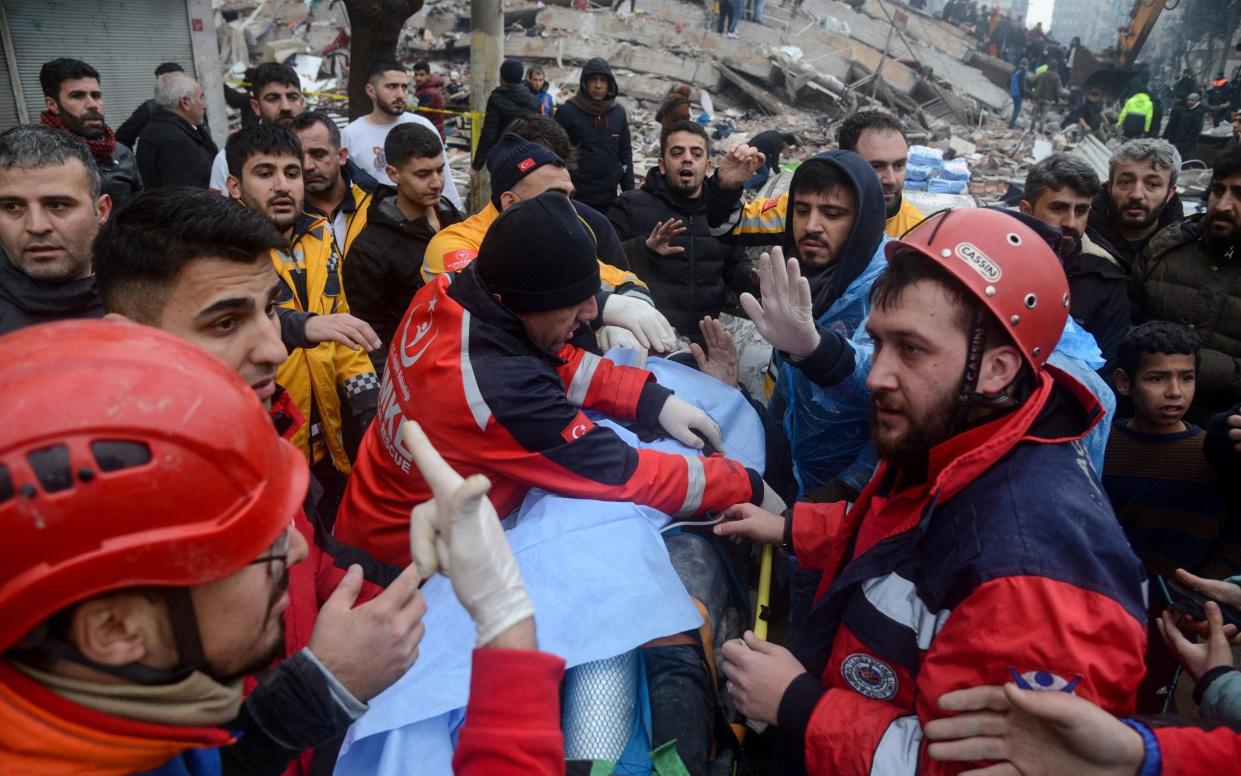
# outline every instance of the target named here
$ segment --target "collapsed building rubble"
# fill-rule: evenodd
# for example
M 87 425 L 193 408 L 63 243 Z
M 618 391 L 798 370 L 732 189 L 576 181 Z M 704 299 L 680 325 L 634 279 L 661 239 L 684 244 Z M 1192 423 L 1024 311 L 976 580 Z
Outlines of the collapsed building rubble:
M 636 171 L 640 175 L 656 162 L 660 128 L 653 115 L 672 86 L 684 83 L 693 88 L 693 115 L 706 124 L 721 150 L 774 126 L 798 135 L 802 145 L 786 158 L 787 165 L 833 145 L 836 127 L 851 111 L 872 106 L 891 111 L 903 120 L 911 143 L 937 149 L 945 160 L 961 160 L 968 170 L 965 187 L 911 180 L 911 199 L 926 201 L 945 191 L 967 193 L 981 201 L 998 201 L 1020 186 L 1028 165 L 1054 151 L 1076 149 L 1106 176 L 1107 145 L 1073 130 L 1048 136 L 1034 131 L 1023 122 L 1015 129 L 1008 129 L 1010 64 L 983 53 L 968 31 L 890 0 L 847 3 L 834 0 L 805 0 L 798 7 L 770 2 L 762 24 L 741 21 L 736 39 L 717 34 L 711 5 L 679 0 L 644 0 L 633 14 L 586 6 L 583 0 L 555 0 L 551 3 L 505 0 L 505 55 L 543 69 L 558 103 L 573 94 L 583 62 L 599 55 L 610 62 L 632 121 Z M 342 3 L 304 3 L 269 0 L 217 0 L 222 56 L 229 82 L 242 83 L 246 67 L 254 61 L 290 61 L 303 76 L 309 103 L 345 118 L 349 26 Z M 447 109 L 458 112 L 446 121 L 450 163 L 459 189 L 469 187 L 469 0 L 430 0 L 403 25 L 397 55 L 408 63 L 426 59 L 443 78 Z

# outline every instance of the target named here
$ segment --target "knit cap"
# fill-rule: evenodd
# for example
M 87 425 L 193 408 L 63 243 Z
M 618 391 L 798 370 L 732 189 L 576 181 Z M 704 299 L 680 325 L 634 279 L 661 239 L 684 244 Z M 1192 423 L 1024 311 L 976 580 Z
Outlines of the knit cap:
M 576 305 L 596 294 L 601 289 L 596 240 L 590 229 L 578 215 L 571 201 L 560 192 L 547 192 L 534 198 L 517 203 L 500 214 L 487 230 L 473 266 L 490 293 L 497 294 L 502 305 L 516 313 L 545 311 Z
M 543 165 L 552 164 L 563 166 L 561 159 L 555 154 L 543 146 L 524 139 L 513 133 L 504 133 L 487 154 L 486 165 L 491 178 L 491 201 L 498 209 L 500 205 L 500 196 L 503 192 L 511 190 L 519 181 Z
M 524 72 L 524 68 L 521 62 L 515 59 L 505 59 L 500 68 L 500 78 L 503 83 L 517 84 L 521 82 Z

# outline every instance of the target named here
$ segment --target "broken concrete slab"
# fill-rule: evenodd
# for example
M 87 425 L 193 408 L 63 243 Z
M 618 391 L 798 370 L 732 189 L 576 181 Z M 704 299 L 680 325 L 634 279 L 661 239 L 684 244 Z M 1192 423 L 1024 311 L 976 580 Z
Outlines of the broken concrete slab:
M 772 96 L 770 91 L 759 87 L 752 84 L 725 63 L 719 69 L 719 74 L 725 81 L 738 89 L 760 108 L 769 114 L 778 114 L 784 112 L 785 106 L 781 104 L 779 100 Z
M 913 24 L 915 17 L 898 34 L 882 11 L 875 11 L 883 18 L 879 19 L 865 13 L 856 12 L 850 5 L 832 0 L 804 0 L 803 9 L 822 18 L 833 17 L 849 25 L 849 37 L 881 53 L 886 50 L 890 56 L 900 59 L 913 58 L 923 65 L 932 68 L 937 76 L 951 84 L 958 93 L 972 97 L 994 111 L 1000 111 L 1008 101 L 1007 91 L 998 87 L 980 71 L 963 63 L 950 53 L 935 47 L 937 41 L 954 50 L 960 48 L 943 31 L 930 25 Z M 875 70 L 876 64 L 866 64 L 869 69 Z
M 637 72 L 660 76 L 703 88 L 715 88 L 721 79 L 715 62 L 702 58 L 689 58 L 666 51 L 656 50 L 618 41 L 595 41 L 572 37 L 542 38 L 510 33 L 505 39 L 505 55 L 529 62 L 556 62 L 562 65 L 566 63 L 579 65 L 594 57 L 604 57 L 613 69 L 627 69 Z
M 948 150 L 951 151 L 954 157 L 967 157 L 977 152 L 977 145 L 962 137 L 954 135 L 948 139 Z

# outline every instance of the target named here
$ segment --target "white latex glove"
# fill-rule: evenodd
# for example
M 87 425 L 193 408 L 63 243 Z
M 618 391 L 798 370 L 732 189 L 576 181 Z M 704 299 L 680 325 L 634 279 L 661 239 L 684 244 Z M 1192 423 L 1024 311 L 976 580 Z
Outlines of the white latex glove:
M 706 412 L 674 396 L 669 396 L 658 417 L 658 422 L 667 433 L 685 445 L 698 449 L 704 446 L 703 440 L 693 432 L 700 431 L 717 451 L 722 453 L 724 449 L 722 435 L 719 427 Z
M 760 255 L 758 271 L 762 304 L 749 292 L 741 294 L 740 301 L 742 307 L 763 338 L 778 350 L 799 357 L 809 356 L 819 344 L 821 338 L 813 318 L 811 293 L 808 281 L 802 277 L 797 259 L 784 260 L 782 249 L 776 246 L 770 253 Z
M 597 341 L 601 350 L 605 353 L 612 348 L 617 347 L 631 350 L 637 352 L 637 358 L 633 366 L 644 369 L 647 359 L 648 351 L 629 330 L 618 326 L 605 325 L 596 332 Z
M 623 327 L 631 332 L 643 348 L 662 353 L 670 352 L 676 349 L 677 341 L 675 330 L 663 315 L 651 305 L 643 301 L 613 293 L 607 297 L 602 315 L 603 324 Z
M 442 459 L 417 423 L 405 420 L 401 428 L 402 439 L 434 495 L 433 500 L 416 506 L 411 515 L 410 537 L 412 557 L 420 573 L 427 577 L 438 571 L 450 577 L 455 594 L 475 623 L 478 645 L 489 643 L 499 634 L 522 620 L 533 616 L 534 608 L 526 592 L 521 574 L 494 507 L 487 497 L 491 484 L 485 476 L 477 474 L 465 480 Z
M 760 508 L 767 511 L 781 516 L 787 508 L 787 506 L 783 499 L 779 496 L 771 486 L 764 481 L 762 498 L 759 504 Z

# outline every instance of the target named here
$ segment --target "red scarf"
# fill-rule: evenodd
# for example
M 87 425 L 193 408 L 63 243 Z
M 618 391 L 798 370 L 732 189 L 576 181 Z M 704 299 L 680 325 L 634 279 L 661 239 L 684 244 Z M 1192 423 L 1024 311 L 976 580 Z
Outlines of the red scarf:
M 111 158 L 115 150 L 117 141 L 113 130 L 105 124 L 105 134 L 103 138 L 94 140 L 78 136 L 86 143 L 97 162 L 104 162 Z M 58 113 L 47 110 L 41 112 L 40 119 L 41 123 L 49 127 L 74 134 L 63 123 Z

